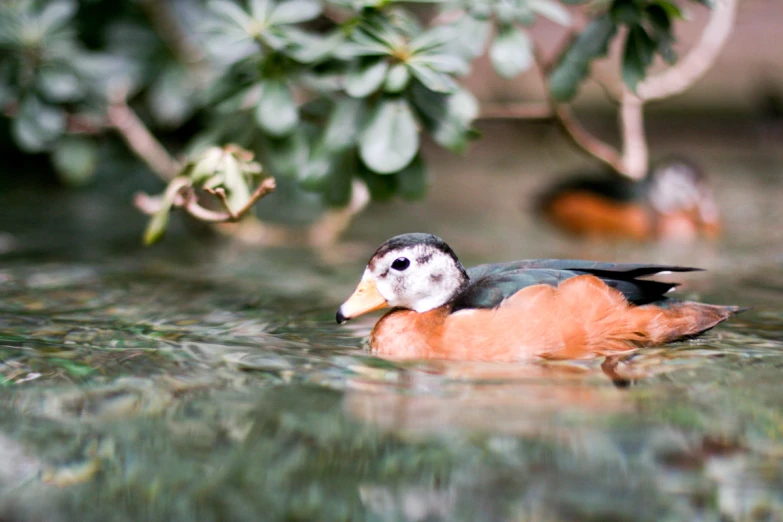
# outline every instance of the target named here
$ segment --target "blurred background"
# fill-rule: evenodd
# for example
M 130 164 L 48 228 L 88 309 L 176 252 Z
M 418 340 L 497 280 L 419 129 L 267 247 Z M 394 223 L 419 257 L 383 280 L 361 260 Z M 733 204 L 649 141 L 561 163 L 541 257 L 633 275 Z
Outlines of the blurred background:
M 760 44 L 774 36 L 777 4 L 748 0 L 711 10 L 700 2 L 542 2 L 531 8 L 522 1 L 507 13 L 490 2 L 464 7 L 459 2 L 376 7 L 370 2 L 298 3 L 275 17 L 271 3 L 245 4 L 180 0 L 168 4 L 63 0 L 48 2 L 11 1 L 3 6 L 2 121 L 5 250 L 45 249 L 80 238 L 101 236 L 96 245 L 120 241 L 129 248 L 144 229 L 148 218 L 133 209 L 135 193 L 159 194 L 185 164 L 196 165 L 207 147 L 235 143 L 247 149 L 279 188 L 254 207 L 261 220 L 227 232 L 251 244 L 335 244 L 343 233 L 376 241 L 399 231 L 426 229 L 474 244 L 478 256 L 493 236 L 514 247 L 499 257 L 567 253 L 577 234 L 568 234 L 570 214 L 552 219 L 542 202 L 573 178 L 597 179 L 604 188 L 586 187 L 610 202 L 651 207 L 649 181 L 635 184 L 662 161 L 680 157 L 697 171 L 725 242 L 757 230 L 764 200 L 777 186 L 781 59 L 774 46 Z M 644 95 L 636 118 L 625 117 L 623 100 L 645 76 L 662 76 L 678 56 L 687 69 L 704 69 L 661 99 Z M 212 227 L 173 212 L 173 233 L 208 234 Z M 236 209 L 249 197 L 259 178 L 248 172 L 233 190 Z M 168 206 L 146 205 L 147 214 L 166 214 L 146 230 L 149 239 L 168 228 Z M 652 35 L 646 52 L 632 48 L 634 30 Z M 212 184 L 230 192 L 221 166 L 212 168 Z M 463 234 L 450 231 L 446 214 L 464 217 Z M 402 49 L 420 35 L 421 52 L 400 59 Z M 215 210 L 221 203 L 202 193 L 199 201 Z M 647 230 L 635 239 L 664 239 L 664 234 Z M 707 59 L 688 61 L 699 47 L 707 48 Z M 681 243 L 716 234 L 691 231 Z M 709 30 L 710 20 L 723 17 L 723 29 Z M 604 35 L 592 30 L 609 19 Z M 203 175 L 189 190 L 209 184 Z M 655 7 L 665 14 L 658 30 Z M 608 234 L 626 241 L 627 233 Z M 572 49 L 589 49 L 577 57 Z

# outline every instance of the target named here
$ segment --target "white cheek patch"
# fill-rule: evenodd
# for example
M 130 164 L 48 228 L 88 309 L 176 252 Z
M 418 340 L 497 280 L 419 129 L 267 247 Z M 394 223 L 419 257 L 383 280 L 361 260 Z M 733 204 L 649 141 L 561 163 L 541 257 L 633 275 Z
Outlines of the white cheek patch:
M 389 253 L 375 262 L 374 269 L 378 290 L 392 307 L 402 307 L 421 312 L 427 311 L 442 305 L 449 301 L 462 285 L 464 277 L 456 262 L 449 255 L 426 246 L 419 245 Z M 408 258 L 411 263 L 407 269 L 401 271 L 392 269 L 391 264 L 400 257 Z

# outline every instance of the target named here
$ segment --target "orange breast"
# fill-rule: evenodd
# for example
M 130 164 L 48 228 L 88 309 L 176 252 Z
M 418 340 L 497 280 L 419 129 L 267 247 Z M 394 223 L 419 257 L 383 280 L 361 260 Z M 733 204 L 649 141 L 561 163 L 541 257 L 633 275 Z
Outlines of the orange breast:
M 377 323 L 371 334 L 370 345 L 375 354 L 389 358 L 446 359 L 497 361 L 517 361 L 539 357 L 551 359 L 577 359 L 614 354 L 697 334 L 716 325 L 732 313 L 733 308 L 690 302 L 678 302 L 665 308 L 653 305 L 637 306 L 630 304 L 621 293 L 592 275 L 581 275 L 567 280 L 555 288 L 547 285 L 535 285 L 522 289 L 494 309 L 461 310 L 450 314 L 447 306 L 423 313 L 406 310 L 392 310 Z

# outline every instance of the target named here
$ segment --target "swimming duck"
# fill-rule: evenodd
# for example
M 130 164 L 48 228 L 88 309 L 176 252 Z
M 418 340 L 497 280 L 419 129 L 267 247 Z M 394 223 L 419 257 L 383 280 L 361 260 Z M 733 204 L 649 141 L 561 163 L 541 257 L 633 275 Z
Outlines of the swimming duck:
M 639 278 L 666 272 L 690 272 L 698 269 L 676 266 L 602 263 L 593 261 L 545 259 L 481 265 L 466 270 L 450 247 L 442 239 L 430 234 L 413 233 L 396 236 L 386 241 L 372 255 L 356 290 L 339 308 L 335 319 L 341 323 L 368 312 L 388 307 L 393 308 L 377 322 L 370 335 L 370 348 L 376 355 L 392 358 L 518 361 L 536 358 L 577 359 L 620 353 L 700 335 L 741 310 L 737 307 L 712 305 L 669 298 L 664 294 L 678 285 Z
M 537 200 L 537 211 L 553 225 L 575 236 L 624 238 L 638 240 L 664 239 L 688 242 L 699 237 L 714 238 L 721 232 L 719 211 L 706 175 L 693 161 L 673 156 L 659 162 L 651 169 L 644 180 L 637 182 L 616 175 L 592 176 L 579 176 L 567 179 L 548 190 Z

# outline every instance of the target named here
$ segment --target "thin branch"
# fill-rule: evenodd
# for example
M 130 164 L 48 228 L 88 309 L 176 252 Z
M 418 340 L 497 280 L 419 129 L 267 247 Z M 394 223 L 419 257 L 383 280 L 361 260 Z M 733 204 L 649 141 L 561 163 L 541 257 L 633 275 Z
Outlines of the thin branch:
M 623 159 L 619 152 L 613 147 L 594 136 L 581 125 L 575 117 L 570 108 L 562 104 L 555 104 L 555 111 L 556 120 L 567 136 L 576 145 L 584 152 L 605 164 L 620 174 L 624 175 L 628 175 Z
M 181 169 L 181 165 L 172 157 L 127 104 L 126 99 L 126 93 L 124 89 L 117 89 L 111 96 L 111 100 L 107 112 L 109 124 L 118 131 L 131 150 L 139 157 L 157 174 L 166 181 L 174 179 Z
M 625 168 L 625 173 L 631 178 L 637 180 L 643 179 L 647 172 L 649 164 L 649 153 L 644 126 L 644 101 L 630 91 L 625 89 L 618 114 L 623 146 L 623 154 L 622 161 Z
M 171 198 L 173 208 L 182 208 L 193 217 L 201 221 L 209 223 L 232 223 L 240 221 L 260 199 L 273 191 L 277 187 L 274 178 L 270 177 L 264 179 L 259 185 L 242 208 L 233 212 L 228 205 L 225 192 L 223 189 L 207 190 L 220 200 L 226 211 L 217 211 L 206 208 L 200 205 L 194 189 L 189 179 L 183 176 L 174 179 L 166 189 L 166 195 L 154 197 L 143 193 L 137 193 L 134 198 L 134 204 L 139 210 L 148 215 L 153 215 L 158 212 L 166 199 Z
M 553 118 L 553 112 L 551 106 L 547 101 L 541 102 L 530 102 L 500 103 L 489 103 L 483 104 L 479 118 L 490 119 L 523 119 L 544 120 Z
M 221 188 L 213 189 L 204 189 L 209 193 L 218 198 L 226 211 L 223 215 L 227 217 L 221 222 L 237 222 L 262 198 L 275 190 L 276 186 L 275 178 L 270 177 L 266 177 L 259 185 L 243 207 L 236 211 L 232 210 L 228 202 L 225 190 Z
M 615 148 L 605 143 L 586 130 L 578 121 L 569 107 L 554 100 L 550 93 L 547 71 L 548 64 L 543 59 L 539 49 L 535 48 L 533 52 L 536 65 L 539 69 L 544 87 L 548 97 L 555 120 L 570 140 L 584 152 L 605 164 L 620 174 L 628 175 L 621 155 Z
M 718 0 L 712 9 L 710 19 L 699 40 L 687 55 L 666 71 L 648 77 L 637 86 L 637 94 L 643 100 L 647 101 L 669 97 L 683 92 L 704 75 L 713 65 L 732 32 L 736 16 L 739 0 Z
M 225 212 L 214 211 L 201 206 L 198 202 L 198 199 L 193 192 L 187 199 L 186 203 L 183 207 L 188 214 L 201 221 L 215 224 L 229 222 L 234 222 L 237 221 Z

